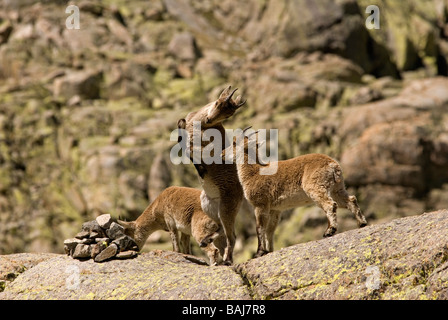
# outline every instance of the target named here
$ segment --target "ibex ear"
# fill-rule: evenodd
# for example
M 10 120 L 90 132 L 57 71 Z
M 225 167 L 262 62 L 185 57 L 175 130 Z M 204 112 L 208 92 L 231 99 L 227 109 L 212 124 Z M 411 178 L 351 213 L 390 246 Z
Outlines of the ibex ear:
M 124 221 L 118 219 L 117 221 L 119 225 L 123 226 L 125 230 L 130 230 L 134 231 L 135 229 L 135 222 L 133 221 L 128 222 Z
M 183 129 L 183 131 L 186 127 L 186 120 L 184 119 L 180 119 L 177 124 L 178 128 L 179 129 Z M 181 132 L 178 132 L 178 142 L 179 144 L 182 140 L 182 136 L 183 137 Z
M 225 161 L 226 159 L 226 153 L 234 151 L 233 150 L 233 145 L 228 146 L 227 148 L 223 149 L 221 153 L 221 157 L 222 161 Z
M 257 148 L 259 148 L 266 144 L 266 140 L 264 140 L 262 141 L 257 144 Z
M 186 127 L 186 120 L 184 119 L 180 119 L 179 121 L 178 119 L 177 125 L 179 129 L 185 129 Z
M 251 136 L 256 135 L 256 138 L 258 133 L 259 133 L 259 130 L 256 131 L 248 134 L 247 137 L 248 138 L 253 137 Z
M 228 98 L 226 97 L 230 94 L 231 86 L 228 86 L 227 88 L 223 90 L 218 99 L 223 99 Z
M 252 128 L 252 126 L 249 126 L 243 129 L 243 133 L 244 133 L 248 130 Z

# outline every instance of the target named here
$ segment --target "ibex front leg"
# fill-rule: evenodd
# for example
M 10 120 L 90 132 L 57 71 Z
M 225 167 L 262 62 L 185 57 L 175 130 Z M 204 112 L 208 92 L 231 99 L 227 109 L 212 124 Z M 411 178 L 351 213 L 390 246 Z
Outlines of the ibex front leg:
M 256 230 L 258 239 L 258 248 L 256 254 L 253 256 L 256 258 L 264 255 L 269 252 L 268 247 L 268 243 L 269 241 L 267 232 L 269 221 L 269 211 L 270 213 L 269 207 L 255 207 L 256 226 Z
M 181 232 L 180 244 L 180 248 L 181 252 L 187 254 L 191 254 L 190 237 L 189 235 L 182 233 Z
M 233 263 L 233 251 L 235 244 L 235 238 L 236 240 L 234 225 L 237 212 L 238 214 L 239 205 L 232 204 L 231 202 L 220 200 L 219 207 L 219 217 L 221 224 L 223 228 L 226 239 L 226 247 L 224 251 L 223 259 L 223 263 L 229 265 Z
M 170 236 L 172 241 L 173 251 L 177 252 L 181 252 L 181 249 L 179 243 L 179 238 L 177 229 L 171 229 L 169 230 Z

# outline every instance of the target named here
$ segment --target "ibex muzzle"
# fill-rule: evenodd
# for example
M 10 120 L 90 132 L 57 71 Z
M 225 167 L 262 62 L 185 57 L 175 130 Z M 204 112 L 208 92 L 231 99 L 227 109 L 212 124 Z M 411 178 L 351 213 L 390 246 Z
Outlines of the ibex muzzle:
M 215 102 L 210 104 L 208 112 L 205 123 L 212 125 L 220 122 L 230 117 L 242 106 L 247 102 L 242 100 L 241 94 L 234 101 L 232 98 L 234 94 L 238 89 L 238 87 L 231 92 L 231 85 L 223 91 L 219 97 Z

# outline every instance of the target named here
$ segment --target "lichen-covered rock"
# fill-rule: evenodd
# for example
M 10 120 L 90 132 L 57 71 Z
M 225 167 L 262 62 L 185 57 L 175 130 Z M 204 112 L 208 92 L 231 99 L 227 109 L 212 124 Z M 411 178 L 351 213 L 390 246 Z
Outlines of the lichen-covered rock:
M 448 299 L 448 233 L 448 210 L 441 210 L 370 226 L 338 234 L 330 238 L 294 245 L 231 267 L 221 266 L 209 266 L 203 259 L 179 253 L 156 250 L 138 255 L 128 256 L 129 252 L 123 252 L 127 260 L 115 259 L 98 264 L 91 260 L 81 261 L 62 255 L 27 254 L 0 256 L 0 289 L 3 281 L 4 292 L 0 294 L 1 299 L 237 299 Z M 116 248 L 114 243 L 107 248 Z
M 115 256 L 118 259 L 127 259 L 136 257 L 139 254 L 136 251 L 132 250 L 126 250 L 128 251 L 123 251 L 119 253 Z
M 124 228 L 119 224 L 113 221 L 110 214 L 104 214 L 99 216 L 94 220 L 83 223 L 81 227 L 82 231 L 77 233 L 75 237 L 64 241 L 64 249 L 65 253 L 75 259 L 79 259 L 83 260 L 92 258 L 96 262 L 103 262 L 113 258 L 121 252 L 128 252 L 119 256 L 120 259 L 133 258 L 139 249 L 134 240 L 129 236 L 124 234 Z M 133 255 L 130 251 L 134 251 Z
M 97 233 L 99 238 L 105 235 L 105 232 L 100 226 L 96 220 L 91 220 L 93 221 L 88 221 L 82 224 L 81 228 L 81 232 L 88 237 L 87 235 L 92 233 L 93 232 Z
M 91 251 L 92 249 L 90 245 L 86 244 L 81 244 L 81 243 L 76 246 L 72 256 L 76 259 L 81 259 L 90 258 L 91 256 Z
M 360 200 L 364 204 L 364 208 L 381 216 L 390 215 L 395 211 L 407 206 L 403 203 L 413 197 L 424 195 L 428 190 L 441 188 L 448 178 L 448 172 L 445 167 L 448 160 L 447 153 L 443 151 L 445 147 L 444 136 L 446 117 L 442 112 L 443 106 L 448 104 L 448 79 L 441 77 L 431 79 L 415 80 L 409 83 L 397 96 L 379 101 L 353 107 L 344 111 L 337 128 L 337 134 L 342 140 L 343 148 L 339 158 L 344 171 L 344 176 L 348 185 L 359 188 Z M 377 192 L 385 195 L 378 197 L 370 192 L 375 184 Z M 382 209 L 378 210 L 380 206 L 385 205 L 392 198 L 396 199 Z M 414 204 L 408 211 L 412 214 L 417 208 Z M 440 205 L 433 208 L 446 208 Z
M 262 257 L 238 265 L 237 269 L 250 285 L 251 291 L 256 299 L 447 299 L 448 281 L 446 272 L 448 255 L 448 210 L 435 212 L 394 220 L 389 223 L 371 226 L 338 234 L 330 238 L 288 247 Z
M 124 228 L 119 224 L 115 222 L 112 222 L 109 228 L 106 232 L 108 237 L 113 240 L 117 239 L 124 236 Z
M 195 40 L 192 34 L 187 32 L 181 33 L 175 34 L 173 38 L 170 42 L 168 46 L 168 51 L 177 58 L 183 61 L 194 61 L 198 56 L 198 54 Z
M 89 256 L 93 259 L 95 259 L 103 250 L 107 248 L 107 242 L 105 241 L 98 241 L 97 243 L 90 245 L 91 249 L 91 256 Z
M 223 267 L 211 267 L 190 261 L 188 256 L 176 253 L 155 251 L 150 253 L 141 254 L 137 258 L 128 260 L 114 260 L 99 264 L 92 261 L 79 262 L 68 257 L 59 256 L 38 265 L 28 270 L 26 276 L 17 279 L 12 283 L 7 285 L 5 292 L 0 293 L 0 299 L 182 299 L 250 299 L 249 291 L 239 276 L 231 268 Z M 73 278 L 79 275 L 78 282 Z
M 104 229 L 108 229 L 112 223 L 113 221 L 110 214 L 104 214 L 99 216 L 95 219 L 97 223 L 98 223 L 100 227 Z
M 373 1 L 367 0 L 358 0 L 359 6 L 365 8 L 370 5 L 376 5 L 380 8 L 381 18 L 381 28 L 369 30 L 371 37 L 384 46 L 389 49 L 392 59 L 400 70 L 410 70 L 421 64 L 427 65 L 427 68 L 430 72 L 437 73 L 439 33 L 434 31 L 435 27 L 445 19 L 446 10 L 447 4 L 437 0 L 431 1 L 425 1 L 413 0 L 404 2 L 377 0 Z
M 101 81 L 102 81 L 102 71 L 89 70 L 87 71 L 80 71 L 72 72 L 60 78 L 57 78 L 54 83 L 54 95 L 57 97 L 63 97 L 68 100 L 69 99 L 76 95 L 78 95 L 84 98 L 91 99 L 97 98 L 99 97 Z
M 19 254 L 4 255 L 0 255 L 0 293 L 5 289 L 6 285 L 15 280 L 18 275 L 30 269 L 41 262 L 53 258 L 60 256 L 59 254 L 47 253 L 17 253 Z
M 81 231 L 75 235 L 75 238 L 81 240 L 87 238 L 89 238 L 91 233 L 89 231 L 83 230 L 85 231 Z
M 169 150 L 176 142 L 169 139 L 178 119 L 217 97 L 224 87 L 232 83 L 248 101 L 226 124 L 227 128 L 279 128 L 279 158 L 285 159 L 312 152 L 326 153 L 342 162 L 347 184 L 357 196 L 361 207 L 371 221 L 393 218 L 426 210 L 446 208 L 448 131 L 446 109 L 446 78 L 433 76 L 447 74 L 448 43 L 447 2 L 442 0 L 411 0 L 404 3 L 378 0 L 298 1 L 277 0 L 217 1 L 167 0 L 156 1 L 136 0 L 125 4 L 117 0 L 97 0 L 94 5 L 87 1 L 78 2 L 81 13 L 81 31 L 65 28 L 67 2 L 0 1 L 0 252 L 63 252 L 62 240 L 75 236 L 83 222 L 108 211 L 133 221 L 162 189 L 173 184 L 200 188 L 194 166 L 188 165 L 174 166 L 169 160 Z M 280 245 L 318 239 L 319 219 L 310 224 L 300 224 L 300 209 L 282 216 L 288 234 L 282 234 Z M 256 241 L 253 215 L 239 214 L 235 258 L 239 263 L 250 257 Z M 365 30 L 366 7 L 372 4 L 380 6 L 381 26 L 379 30 Z M 341 231 L 352 228 L 348 221 L 343 214 L 340 219 Z M 160 241 L 167 249 L 170 245 L 169 235 L 163 235 Z
M 134 240 L 130 237 L 126 235 L 123 235 L 113 240 L 112 243 L 116 244 L 118 247 L 120 252 L 121 251 L 126 251 L 127 249 L 136 248 L 137 248 L 137 246 Z
M 72 255 L 77 245 L 81 243 L 81 240 L 76 238 L 72 238 L 64 240 L 64 249 L 67 254 Z
M 94 261 L 97 262 L 102 262 L 112 258 L 119 252 L 119 248 L 116 243 L 112 243 L 103 250 L 97 255 L 95 256 Z

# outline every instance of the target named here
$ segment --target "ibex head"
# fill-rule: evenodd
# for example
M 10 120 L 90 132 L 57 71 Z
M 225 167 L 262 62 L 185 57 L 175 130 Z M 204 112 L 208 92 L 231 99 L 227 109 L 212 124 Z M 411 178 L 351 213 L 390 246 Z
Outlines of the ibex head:
M 118 219 L 117 221 L 124 229 L 124 234 L 129 236 L 132 238 L 136 237 L 135 236 L 136 226 L 135 221 L 131 221 L 129 222 Z
M 209 105 L 209 109 L 205 121 L 206 124 L 211 125 L 216 124 L 232 116 L 236 111 L 238 109 L 246 103 L 246 101 L 242 101 L 242 97 L 238 96 L 234 101 L 232 98 L 234 94 L 238 89 L 231 90 L 231 85 L 222 92 L 217 100 Z
M 268 164 L 258 161 L 256 161 L 257 157 L 257 153 L 258 149 L 266 143 L 266 140 L 258 141 L 258 135 L 259 131 L 254 131 L 250 125 L 242 131 L 241 134 L 233 137 L 233 143 L 223 150 L 221 154 L 222 159 L 225 163 L 228 159 L 232 159 L 234 163 L 244 163 L 244 155 L 248 155 L 251 159 L 251 163 L 257 163 L 264 166 Z M 254 148 L 252 153 L 248 151 L 252 148 Z

